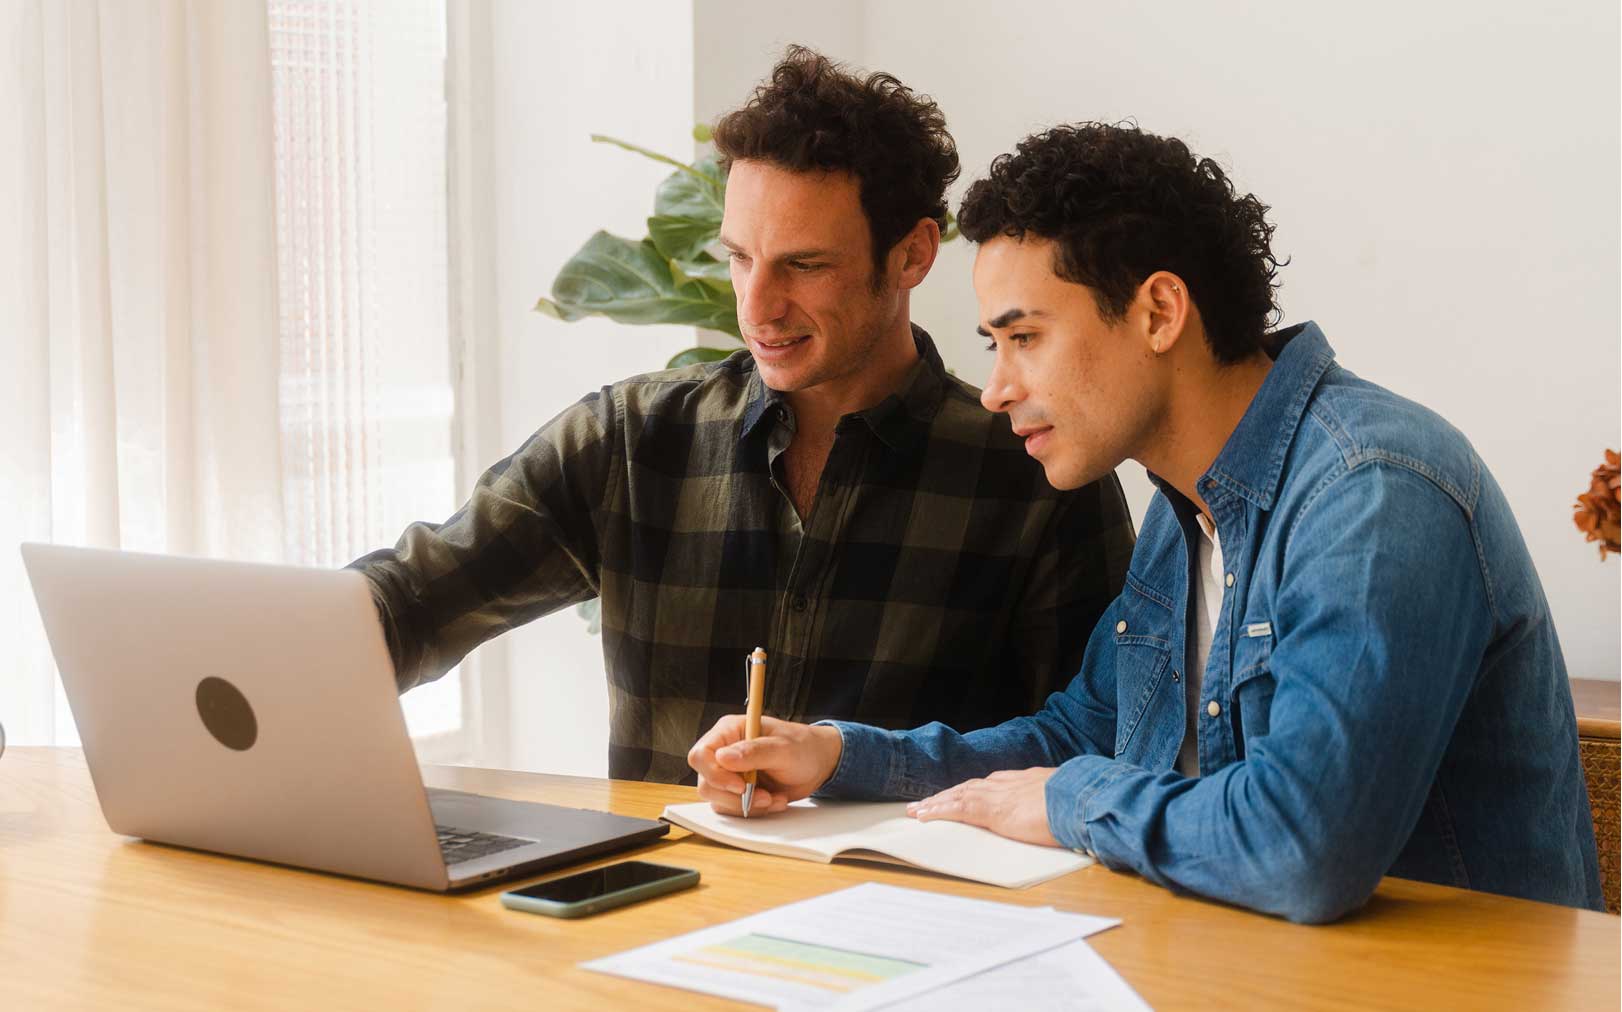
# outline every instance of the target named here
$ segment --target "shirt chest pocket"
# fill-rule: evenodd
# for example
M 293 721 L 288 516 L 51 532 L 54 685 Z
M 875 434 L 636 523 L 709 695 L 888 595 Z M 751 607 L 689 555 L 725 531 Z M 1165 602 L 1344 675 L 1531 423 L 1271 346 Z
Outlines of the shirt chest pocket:
M 1274 639 L 1270 623 L 1253 623 L 1241 628 L 1234 649 L 1231 704 L 1237 758 L 1244 758 L 1246 740 L 1267 735 L 1270 724 L 1270 712 L 1276 686 L 1271 656 Z
M 1130 575 L 1119 599 L 1114 630 L 1114 658 L 1118 708 L 1116 757 L 1128 757 L 1129 745 L 1165 676 L 1172 652 L 1171 607 L 1140 585 Z

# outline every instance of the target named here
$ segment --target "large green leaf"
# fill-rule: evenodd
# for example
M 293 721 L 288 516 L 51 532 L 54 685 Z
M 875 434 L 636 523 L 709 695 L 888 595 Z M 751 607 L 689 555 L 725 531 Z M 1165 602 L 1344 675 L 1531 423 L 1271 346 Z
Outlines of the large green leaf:
M 587 623 L 587 635 L 600 635 L 601 626 L 600 599 L 594 598 L 577 604 L 575 608 L 576 614 Z
M 680 170 L 667 177 L 656 190 L 654 215 L 647 219 L 648 235 L 668 258 L 681 260 L 695 259 L 717 240 L 722 222 L 725 183 L 716 158 L 710 155 L 697 161 L 687 170 Z
M 725 294 L 727 298 L 736 299 L 731 281 L 729 264 L 704 253 L 692 260 L 683 260 L 671 259 L 669 264 L 672 275 L 677 284 L 690 280 L 706 284 Z
M 720 349 L 705 347 L 693 347 L 678 353 L 669 360 L 666 367 L 670 369 L 681 368 L 689 365 L 722 360 L 735 353 L 738 349 Z
M 656 215 L 648 218 L 646 222 L 649 237 L 662 254 L 673 260 L 691 260 L 706 252 L 707 248 L 718 238 L 718 226 L 704 220 L 687 217 Z
M 709 284 L 689 279 L 678 281 L 671 273 L 670 261 L 649 240 L 633 241 L 599 231 L 562 268 L 552 286 L 552 298 L 538 300 L 536 310 L 564 320 L 576 320 L 591 315 L 601 315 L 622 323 L 695 325 L 739 336 L 735 301 L 730 292 L 723 292 Z
M 655 195 L 655 214 L 688 217 L 709 222 L 719 231 L 724 206 L 725 180 L 716 157 L 713 153 L 700 158 L 690 166 L 683 166 L 660 183 Z

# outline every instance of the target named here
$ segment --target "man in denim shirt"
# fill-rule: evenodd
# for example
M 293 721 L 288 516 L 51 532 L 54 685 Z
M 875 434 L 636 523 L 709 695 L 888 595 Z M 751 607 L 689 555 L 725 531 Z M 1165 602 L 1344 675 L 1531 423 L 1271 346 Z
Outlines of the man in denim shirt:
M 1541 585 L 1504 495 L 1464 437 L 1436 415 L 1340 368 L 1324 335 L 1312 322 L 1269 334 L 1276 268 L 1264 206 L 1179 142 L 1128 128 L 1083 123 L 1030 137 L 970 189 L 959 214 L 963 234 L 981 244 L 973 280 L 997 360 L 983 403 L 1008 415 L 1055 487 L 1077 487 L 1130 458 L 1147 467 L 1158 489 L 1140 531 L 1125 588 L 1092 632 L 1080 674 L 1036 714 L 963 735 L 938 722 L 905 732 L 835 721 L 811 726 L 767 720 L 763 737 L 744 742 L 741 717 L 726 717 L 689 753 L 704 797 L 722 811 L 738 812 L 743 770 L 761 771 L 754 809 L 775 812 L 800 796 L 912 800 L 916 818 L 963 820 L 1032 843 L 1070 847 L 1164 885 L 1305 922 L 1329 922 L 1362 905 L 1385 874 L 1600 910 L 1602 905 L 1594 843 L 1564 662 Z

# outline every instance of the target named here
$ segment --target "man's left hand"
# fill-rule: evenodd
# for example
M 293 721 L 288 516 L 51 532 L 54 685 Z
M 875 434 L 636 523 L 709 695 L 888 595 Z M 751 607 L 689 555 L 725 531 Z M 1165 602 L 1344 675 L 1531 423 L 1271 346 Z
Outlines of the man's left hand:
M 1049 830 L 1045 799 L 1045 784 L 1057 769 L 1049 767 L 995 772 L 985 779 L 970 780 L 928 798 L 910 803 L 907 808 L 908 814 L 922 821 L 942 819 L 976 825 L 1013 839 L 1045 846 L 1060 846 Z

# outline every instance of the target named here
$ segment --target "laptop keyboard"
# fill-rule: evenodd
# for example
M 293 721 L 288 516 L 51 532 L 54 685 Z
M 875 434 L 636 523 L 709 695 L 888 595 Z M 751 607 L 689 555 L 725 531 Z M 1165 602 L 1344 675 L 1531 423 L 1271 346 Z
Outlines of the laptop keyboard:
M 447 865 L 453 865 L 528 845 L 535 841 L 530 840 L 436 825 L 439 845 Z

